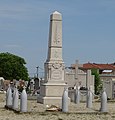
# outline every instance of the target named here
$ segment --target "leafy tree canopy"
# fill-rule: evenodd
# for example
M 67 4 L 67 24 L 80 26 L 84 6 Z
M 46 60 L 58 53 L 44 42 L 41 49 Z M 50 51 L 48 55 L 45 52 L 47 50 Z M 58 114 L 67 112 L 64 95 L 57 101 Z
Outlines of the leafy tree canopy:
M 95 94 L 99 94 L 102 88 L 102 84 L 99 76 L 99 70 L 97 69 L 92 69 L 91 72 L 92 70 L 92 75 L 96 76 L 95 77 L 95 84 L 94 82 L 95 90 Z
M 12 80 L 14 79 L 19 80 L 19 79 L 28 80 L 28 71 L 26 67 L 25 66 L 26 63 L 24 59 L 18 56 L 11 54 L 7 52 L 8 53 L 0 53 L 0 76 L 4 77 L 5 79 Z

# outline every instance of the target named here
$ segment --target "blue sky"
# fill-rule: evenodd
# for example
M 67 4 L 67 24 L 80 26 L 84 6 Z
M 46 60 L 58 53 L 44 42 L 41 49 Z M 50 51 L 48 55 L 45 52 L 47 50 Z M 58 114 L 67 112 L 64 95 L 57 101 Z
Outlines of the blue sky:
M 47 57 L 48 43 L 49 25 L 50 19 L 49 21 L 50 14 L 56 10 L 62 13 L 63 19 L 63 59 L 66 66 L 70 66 L 77 59 L 79 59 L 80 63 L 92 62 L 99 63 L 110 63 L 115 62 L 115 53 L 114 55 L 115 47 L 115 0 L 62 0 L 5 0 L 0 0 L 0 52 L 7 52 L 23 57 L 26 61 L 30 76 L 33 76 L 36 71 L 36 66 L 44 67 L 44 63 Z

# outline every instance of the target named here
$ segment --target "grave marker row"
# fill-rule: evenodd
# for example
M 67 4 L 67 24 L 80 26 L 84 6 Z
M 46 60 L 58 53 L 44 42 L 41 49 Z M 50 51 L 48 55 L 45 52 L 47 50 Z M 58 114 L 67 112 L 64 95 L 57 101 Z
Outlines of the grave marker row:
M 15 87 L 13 93 L 10 86 L 10 84 L 6 93 L 6 107 L 10 109 L 17 110 L 18 110 L 19 100 L 18 102 L 19 97 L 19 93 L 16 86 L 16 89 Z M 25 89 L 25 87 L 22 91 L 22 92 L 20 96 L 20 112 L 27 112 L 27 95 Z
M 105 91 L 105 90 L 104 88 L 101 94 L 101 99 L 100 97 L 101 103 L 100 112 L 107 112 L 107 95 Z M 86 96 L 86 107 L 88 108 L 92 108 L 92 103 L 93 99 L 92 101 L 93 95 L 93 94 L 90 88 L 89 89 L 88 91 L 87 89 Z M 73 101 L 77 104 L 81 103 L 80 102 L 80 94 L 81 96 L 79 88 L 80 87 L 76 88 L 75 93 L 75 101 Z
M 6 107 L 14 110 L 18 110 L 19 100 L 18 100 L 19 98 L 19 94 L 17 88 L 14 89 L 13 94 L 10 86 L 10 84 L 6 94 Z M 22 92 L 20 96 L 20 112 L 27 112 L 27 95 L 25 89 L 25 87 L 22 91 Z M 62 98 L 62 112 L 68 112 L 68 89 L 69 88 L 65 87 Z M 102 92 L 101 97 L 101 103 L 100 112 L 107 112 L 107 96 L 105 90 L 105 88 Z M 93 95 L 90 89 L 87 92 L 87 96 L 86 107 L 88 108 L 92 108 L 92 99 Z M 75 94 L 75 102 L 76 104 L 80 103 L 80 93 L 79 88 L 77 88 Z

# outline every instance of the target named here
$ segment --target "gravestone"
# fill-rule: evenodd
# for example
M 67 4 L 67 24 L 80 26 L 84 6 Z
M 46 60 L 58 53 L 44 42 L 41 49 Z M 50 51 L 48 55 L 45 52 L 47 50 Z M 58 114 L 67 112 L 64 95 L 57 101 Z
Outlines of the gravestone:
M 35 90 L 39 90 L 40 85 L 39 84 L 40 81 L 39 78 L 36 78 L 34 79 L 35 83 Z
M 0 91 L 3 90 L 4 90 L 4 78 L 2 77 L 0 77 Z
M 50 15 L 50 24 L 49 39 L 48 50 L 48 54 L 47 59 L 44 65 L 45 69 L 45 78 L 42 82 L 41 80 L 40 90 L 40 94 L 37 101 L 44 104 L 47 104 L 52 105 L 50 104 L 56 105 L 56 104 L 58 105 L 62 103 L 62 97 L 64 89 L 65 85 L 66 86 L 64 78 L 64 70 L 65 68 L 64 63 L 62 57 L 62 14 L 56 11 L 54 13 Z
M 30 82 L 30 90 L 33 91 L 34 91 L 34 80 L 33 78 Z

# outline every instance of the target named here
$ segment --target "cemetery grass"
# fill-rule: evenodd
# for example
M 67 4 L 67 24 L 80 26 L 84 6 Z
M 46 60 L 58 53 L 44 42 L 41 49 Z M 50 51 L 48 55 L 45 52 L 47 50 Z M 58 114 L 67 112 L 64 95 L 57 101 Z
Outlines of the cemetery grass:
M 37 104 L 36 100 L 28 100 L 28 112 L 26 113 L 14 112 L 16 111 L 6 109 L 5 106 L 5 94 L 0 94 L 0 120 L 115 120 L 115 108 L 114 106 L 115 102 L 109 102 L 108 105 L 108 111 L 107 113 L 103 113 L 99 112 L 100 106 L 100 102 L 94 102 L 93 105 L 92 109 L 86 108 L 86 104 L 84 103 L 80 103 L 79 105 L 73 104 L 75 103 L 70 103 L 69 108 L 69 112 L 67 113 L 63 113 L 59 111 L 60 112 L 50 112 L 46 111 L 46 106 L 38 103 Z

